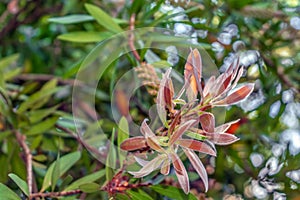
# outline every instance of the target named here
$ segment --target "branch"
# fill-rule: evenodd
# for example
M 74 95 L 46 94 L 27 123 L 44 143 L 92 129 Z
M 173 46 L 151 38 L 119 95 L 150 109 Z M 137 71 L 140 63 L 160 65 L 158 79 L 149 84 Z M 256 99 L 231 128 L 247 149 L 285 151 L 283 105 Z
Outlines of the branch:
M 28 183 L 29 194 L 33 193 L 32 192 L 32 159 L 32 155 L 30 149 L 26 143 L 26 136 L 22 134 L 18 131 L 15 131 L 16 138 L 19 144 L 22 148 L 23 149 L 25 154 L 25 158 L 27 174 L 27 185 Z
M 34 193 L 30 195 L 30 199 L 36 198 L 39 197 L 41 198 L 54 197 L 66 196 L 79 194 L 83 192 L 82 191 L 78 189 L 77 190 L 65 191 L 61 192 L 57 192 L 41 193 Z
M 136 15 L 134 14 L 132 14 L 130 18 L 129 25 L 130 32 L 129 37 L 129 42 L 128 40 L 129 46 L 134 56 L 139 63 L 140 61 L 140 57 L 134 45 L 134 35 L 133 31 L 135 27 L 135 19 Z

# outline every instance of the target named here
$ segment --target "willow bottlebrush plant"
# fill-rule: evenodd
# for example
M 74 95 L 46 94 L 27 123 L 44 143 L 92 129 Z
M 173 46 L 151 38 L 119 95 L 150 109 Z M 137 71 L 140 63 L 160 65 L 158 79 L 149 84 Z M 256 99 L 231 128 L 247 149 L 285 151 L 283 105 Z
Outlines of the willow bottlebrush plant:
M 160 85 L 156 101 L 157 105 L 158 114 L 163 124 L 163 126 L 153 132 L 147 124 L 147 118 L 143 122 L 140 129 L 143 136 L 132 137 L 124 141 L 121 145 L 122 149 L 128 151 L 135 151 L 149 148 L 158 153 L 154 159 L 147 161 L 135 155 L 135 159 L 142 167 L 139 171 L 133 172 L 129 172 L 137 178 L 146 176 L 155 170 L 160 168 L 160 172 L 164 175 L 168 175 L 170 171 L 170 164 L 172 163 L 180 185 L 185 193 L 189 193 L 189 178 L 186 170 L 178 154 L 181 148 L 186 155 L 192 165 L 199 175 L 203 182 L 207 192 L 208 188 L 208 177 L 204 166 L 195 151 L 214 156 L 216 156 L 216 151 L 214 145 L 228 145 L 237 141 L 237 137 L 226 132 L 231 125 L 238 122 L 238 120 L 226 123 L 215 128 L 215 118 L 210 109 L 217 106 L 228 106 L 239 102 L 248 97 L 254 88 L 254 84 L 248 83 L 236 89 L 235 88 L 243 72 L 243 68 L 239 66 L 238 60 L 235 60 L 225 72 L 218 77 L 211 76 L 205 84 L 201 81 L 202 75 L 202 63 L 199 51 L 196 49 L 189 54 L 185 68 L 184 75 L 185 83 L 179 93 L 175 97 L 172 81 L 170 77 L 171 68 L 163 75 Z M 185 92 L 187 99 L 187 103 L 182 97 Z

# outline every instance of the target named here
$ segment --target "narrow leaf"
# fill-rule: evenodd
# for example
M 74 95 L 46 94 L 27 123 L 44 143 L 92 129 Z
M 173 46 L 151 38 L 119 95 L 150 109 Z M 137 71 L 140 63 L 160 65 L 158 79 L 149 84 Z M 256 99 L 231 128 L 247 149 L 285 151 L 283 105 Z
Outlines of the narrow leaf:
M 185 194 L 182 190 L 176 187 L 172 186 L 157 185 L 153 185 L 149 187 L 159 193 L 170 198 L 170 199 L 179 200 L 197 200 L 197 199 L 193 194 L 189 193 L 190 194 Z
M 21 199 L 18 195 L 5 185 L 1 183 L 0 184 L 0 199 L 11 200 L 21 200 Z
M 60 159 L 59 172 L 59 176 L 61 176 L 67 171 L 79 160 L 81 156 L 80 152 L 74 152 L 69 154 L 68 154 L 61 157 Z M 56 162 L 53 162 L 48 169 L 44 178 L 44 179 L 42 187 L 41 192 L 45 191 L 48 187 L 52 185 L 51 178 L 53 173 L 54 167 Z
M 180 124 L 178 129 L 171 135 L 169 143 L 171 145 L 175 143 L 185 132 L 195 124 L 196 120 L 192 120 L 188 121 L 182 124 Z
M 215 128 L 215 132 L 218 133 L 223 133 L 227 131 L 231 126 L 239 122 L 241 120 L 239 119 L 234 121 L 228 122 L 219 126 Z
M 82 185 L 78 188 L 83 192 L 88 193 L 92 193 L 96 192 L 100 190 L 100 185 L 96 183 L 89 183 Z
M 142 136 L 138 136 L 131 138 L 127 139 L 121 143 L 120 148 L 125 151 L 133 151 L 145 148 L 149 147 L 148 146 L 146 143 L 146 139 Z
M 136 172 L 129 171 L 129 173 L 133 175 L 137 178 L 143 177 L 149 174 L 160 167 L 163 161 L 167 159 L 166 156 L 167 155 L 160 155 L 158 156 L 152 160 L 150 161 L 138 171 Z
M 126 155 L 123 151 L 122 153 L 120 146 L 121 147 L 122 142 L 129 138 L 129 126 L 126 118 L 124 117 L 122 117 L 119 122 L 118 127 L 118 135 L 117 139 L 118 149 L 119 159 L 120 167 L 122 167 L 123 163 L 124 159 L 125 160 Z
M 162 163 L 161 170 L 161 174 L 166 175 L 168 175 L 170 170 L 170 163 L 169 159 L 167 159 Z
M 250 83 L 252 84 L 247 84 L 239 88 L 230 94 L 225 98 L 224 99 L 213 103 L 213 105 L 218 106 L 225 106 L 237 103 L 242 100 L 247 98 L 250 95 L 254 88 L 254 84 Z
M 199 118 L 203 131 L 204 129 L 207 132 L 211 133 L 214 132 L 215 124 L 215 119 L 213 114 L 209 113 L 203 113 Z
M 116 155 L 116 151 L 114 143 L 115 133 L 115 129 L 113 128 L 110 141 L 109 149 L 108 154 L 106 160 L 106 178 L 107 180 L 111 180 L 114 174 L 114 170 L 116 167 L 116 159 L 117 161 Z
M 159 144 L 158 140 L 156 136 L 149 127 L 146 122 L 148 120 L 146 119 L 145 119 L 142 124 L 141 127 L 141 131 L 144 136 L 145 136 L 147 144 L 153 149 L 156 151 L 161 152 L 165 152 L 165 151 Z
M 127 192 L 131 198 L 133 200 L 152 200 L 154 199 L 142 190 L 138 190 L 138 192 L 131 190 L 127 191 Z
M 59 117 L 57 116 L 49 118 L 48 119 L 37 124 L 33 126 L 28 130 L 24 133 L 27 135 L 30 135 L 31 136 L 39 134 L 44 133 L 50 129 L 53 128 L 57 121 Z
M 81 185 L 93 182 L 101 178 L 105 175 L 105 170 L 103 169 L 99 171 L 83 177 L 75 181 L 65 188 L 64 191 L 68 191 L 78 189 Z
M 171 156 L 172 162 L 174 166 L 176 175 L 178 179 L 180 185 L 183 190 L 186 194 L 188 194 L 190 189 L 189 185 L 189 181 L 187 172 L 182 162 L 178 156 L 174 153 L 171 153 Z
M 18 186 L 27 197 L 29 196 L 29 189 L 27 183 L 18 176 L 12 173 L 8 174 L 8 175 Z
M 95 18 L 98 23 L 108 30 L 114 33 L 118 33 L 123 31 L 121 27 L 116 23 L 114 21 L 110 16 L 101 9 L 98 7 L 94 5 L 90 4 L 85 4 L 85 7 L 90 14 Z
M 207 136 L 208 136 L 208 140 L 209 140 L 215 144 L 220 145 L 228 145 L 233 143 L 239 140 L 239 138 L 238 138 L 232 134 L 226 133 L 208 133 Z
M 204 166 L 198 156 L 192 151 L 188 149 L 183 148 L 183 150 L 189 159 L 195 170 L 196 170 L 203 182 L 205 187 L 205 192 L 207 192 L 208 188 L 208 178 L 207 173 Z
M 60 155 L 58 152 L 57 158 L 55 162 L 54 167 L 52 172 L 51 181 L 52 191 L 54 191 L 56 184 L 60 176 Z
M 112 34 L 108 32 L 89 32 L 80 31 L 76 32 L 66 33 L 58 36 L 58 39 L 71 42 L 86 43 L 99 42 L 106 39 L 107 38 L 111 36 L 112 36 Z
M 83 14 L 72 14 L 74 15 L 69 15 L 61 17 L 57 17 L 49 18 L 48 21 L 53 23 L 66 24 L 71 24 L 84 22 L 88 21 L 92 21 L 95 19 L 92 16 Z
M 216 152 L 208 145 L 203 142 L 194 140 L 192 139 L 180 139 L 175 143 L 183 147 L 196 151 L 214 156 L 216 156 Z

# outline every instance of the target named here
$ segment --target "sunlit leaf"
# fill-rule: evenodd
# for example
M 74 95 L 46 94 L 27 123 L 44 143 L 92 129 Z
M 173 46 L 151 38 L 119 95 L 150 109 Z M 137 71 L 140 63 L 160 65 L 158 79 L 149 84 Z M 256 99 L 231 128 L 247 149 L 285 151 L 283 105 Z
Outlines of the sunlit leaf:
M 215 119 L 213 114 L 209 113 L 204 113 L 200 115 L 199 119 L 203 130 L 205 130 L 205 131 L 210 133 L 214 132 L 215 124 Z
M 210 134 L 208 133 L 209 140 L 215 144 L 220 145 L 228 145 L 233 143 L 239 140 L 240 139 L 235 136 L 231 134 L 225 133 L 216 133 Z
M 98 7 L 94 5 L 90 4 L 85 4 L 85 6 L 88 12 L 95 18 L 98 23 L 108 30 L 114 33 L 118 33 L 123 31 L 121 27 L 116 23 L 114 21 L 110 16 L 101 9 Z
M 86 43 L 95 42 L 99 42 L 103 40 L 112 36 L 112 34 L 108 32 L 86 32 L 83 31 L 79 32 L 72 32 L 63 34 L 58 36 L 58 39 L 71 42 Z
M 154 185 L 150 186 L 150 188 L 159 193 L 172 199 L 177 200 L 197 200 L 197 199 L 193 194 L 189 193 L 190 194 L 185 194 L 182 190 L 176 187 L 172 186 L 157 185 Z
M 8 174 L 8 175 L 18 186 L 23 192 L 26 196 L 29 196 L 29 189 L 27 183 L 18 176 L 12 173 Z M 1 193 L 0 195 L 1 197 Z
M 156 136 L 149 127 L 146 122 L 147 120 L 145 119 L 142 124 L 140 129 L 141 129 L 142 134 L 145 136 L 147 144 L 148 145 L 153 149 L 156 151 L 161 152 L 165 152 L 165 151 L 159 144 L 158 140 Z
M 151 197 L 146 193 L 142 190 L 138 190 L 137 192 L 132 190 L 131 190 L 127 191 L 127 192 L 131 198 L 133 200 L 153 200 L 153 198 Z
M 122 117 L 119 122 L 118 127 L 118 135 L 117 139 L 118 149 L 119 158 L 120 166 L 122 167 L 124 159 L 125 161 L 125 156 L 123 152 L 122 152 L 120 147 L 121 147 L 122 142 L 129 138 L 129 126 L 126 118 L 124 117 Z
M 192 120 L 188 121 L 184 123 L 179 125 L 178 129 L 172 134 L 169 142 L 170 145 L 174 144 L 185 132 L 195 124 L 196 120 Z
M 71 24 L 85 22 L 89 21 L 93 21 L 95 19 L 92 16 L 83 14 L 74 14 L 72 15 L 68 15 L 61 17 L 57 17 L 49 18 L 48 21 L 53 23 L 66 24 Z

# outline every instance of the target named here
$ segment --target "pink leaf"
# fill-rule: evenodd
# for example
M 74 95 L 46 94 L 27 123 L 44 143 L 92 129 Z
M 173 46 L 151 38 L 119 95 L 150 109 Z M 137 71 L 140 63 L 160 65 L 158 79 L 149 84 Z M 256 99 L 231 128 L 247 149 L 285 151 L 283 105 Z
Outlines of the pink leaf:
M 207 132 L 214 132 L 215 124 L 215 119 L 213 114 L 209 113 L 205 113 L 203 114 L 199 117 L 199 119 L 203 130 L 205 130 Z
M 171 145 L 175 143 L 177 139 L 181 137 L 185 132 L 195 124 L 196 120 L 192 120 L 188 121 L 182 124 L 180 124 L 178 129 L 171 135 L 169 143 Z
M 142 133 L 145 137 L 147 144 L 148 145 L 154 150 L 159 152 L 164 153 L 165 151 L 159 144 L 158 140 L 156 136 L 149 127 L 146 122 L 148 120 L 146 119 L 145 119 L 142 124 L 141 127 L 141 131 Z
M 220 145 L 228 145 L 233 143 L 239 140 L 240 139 L 235 136 L 231 134 L 225 133 L 210 133 L 206 135 L 209 136 L 208 140 L 209 140 L 215 144 Z
M 189 193 L 189 188 L 190 190 L 189 184 L 189 180 L 187 172 L 182 162 L 178 156 L 174 153 L 172 153 L 170 154 L 172 161 L 172 162 L 174 166 L 175 172 L 178 179 L 180 185 L 184 192 L 187 194 Z
M 239 122 L 241 120 L 239 119 L 234 121 L 228 122 L 219 126 L 215 128 L 215 132 L 218 133 L 223 133 L 227 131 L 231 126 L 232 125 Z
M 205 192 L 207 192 L 208 188 L 208 178 L 207 173 L 204 166 L 198 156 L 192 151 L 188 149 L 183 148 L 183 150 L 189 159 L 195 170 L 196 170 L 203 182 L 205 187 Z
M 123 150 L 128 151 L 132 151 L 142 149 L 148 147 L 146 143 L 146 139 L 142 136 L 136 136 L 138 137 L 134 137 L 127 139 L 121 143 L 120 148 Z
M 215 76 L 211 76 L 208 80 L 206 84 L 205 85 L 203 92 L 204 97 L 207 97 L 208 93 L 209 95 L 212 90 L 211 89 L 214 85 L 216 76 L 215 78 Z
M 148 161 L 143 159 L 136 156 L 134 156 L 134 157 L 136 161 L 139 165 L 144 166 L 150 162 Z
M 164 160 L 163 164 L 162 162 L 161 171 L 160 169 L 161 174 L 166 175 L 168 175 L 170 170 L 170 163 L 169 159 L 165 159 L 167 160 Z
M 175 143 L 183 147 L 196 151 L 214 156 L 216 156 L 216 153 L 214 149 L 213 149 L 208 145 L 203 142 L 191 139 L 180 139 Z
M 246 98 L 250 95 L 254 88 L 254 84 L 247 84 L 239 88 L 233 92 L 225 98 L 219 101 L 213 103 L 213 105 L 218 106 L 224 106 L 233 104 L 237 103 L 242 100 Z
M 129 171 L 130 174 L 134 175 L 134 177 L 138 178 L 143 177 L 149 174 L 155 170 L 159 168 L 164 161 L 164 160 L 168 158 L 166 156 L 164 153 L 163 155 L 159 155 L 159 156 L 150 161 L 138 171 L 136 172 Z

